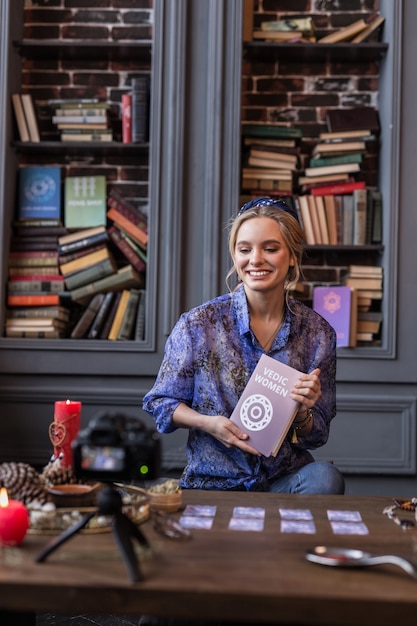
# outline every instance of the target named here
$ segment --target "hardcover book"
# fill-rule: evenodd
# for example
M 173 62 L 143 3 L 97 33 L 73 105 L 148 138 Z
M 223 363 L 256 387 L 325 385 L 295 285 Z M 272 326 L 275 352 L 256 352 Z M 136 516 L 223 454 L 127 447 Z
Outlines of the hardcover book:
M 229 419 L 249 435 L 248 443 L 265 456 L 276 456 L 290 428 L 300 404 L 291 398 L 290 391 L 299 379 L 301 372 L 268 356 L 263 353 Z
M 338 286 L 327 287 L 315 287 L 313 291 L 313 309 L 329 322 L 336 332 L 337 343 L 337 347 L 353 347 L 356 345 L 357 303 L 357 295 L 355 291 L 348 286 Z
M 19 181 L 18 196 L 17 217 L 19 220 L 24 219 L 61 219 L 61 168 L 56 166 L 26 166 L 19 169 Z
M 79 229 L 101 226 L 106 224 L 106 180 L 105 176 L 78 176 L 74 177 L 66 177 L 65 185 L 64 221 L 66 228 Z

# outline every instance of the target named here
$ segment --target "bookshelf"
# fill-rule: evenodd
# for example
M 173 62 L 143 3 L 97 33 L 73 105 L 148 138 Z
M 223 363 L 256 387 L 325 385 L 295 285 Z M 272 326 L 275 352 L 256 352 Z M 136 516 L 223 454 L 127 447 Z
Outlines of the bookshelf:
M 326 129 L 324 121 L 326 107 L 335 108 L 336 99 L 327 94 L 322 80 L 323 93 L 318 93 L 311 98 L 314 104 L 309 103 L 310 93 L 297 94 L 304 77 L 309 77 L 312 85 L 321 82 L 321 76 L 331 74 L 334 84 L 331 91 L 337 91 L 338 80 L 342 85 L 351 68 L 359 74 L 362 67 L 373 68 L 370 72 L 377 75 L 375 83 L 380 82 L 378 101 L 381 115 L 381 135 L 377 140 L 386 149 L 392 123 L 386 124 L 386 116 L 392 115 L 393 111 L 387 109 L 389 89 L 384 79 L 386 65 L 390 66 L 392 62 L 388 40 L 357 43 L 318 43 L 324 32 L 318 33 L 318 42 L 281 43 L 251 39 L 247 23 L 259 29 L 259 20 L 272 19 L 270 13 L 265 17 L 249 0 L 246 4 L 248 12 L 255 10 L 251 17 L 245 14 L 246 32 L 242 47 L 243 69 L 243 82 L 242 129 L 246 121 L 252 129 L 257 122 L 264 126 L 278 122 L 296 129 L 306 129 L 307 133 L 298 144 L 304 143 L 304 154 L 308 153 L 318 140 L 318 134 Z M 351 245 L 306 245 L 304 259 L 306 274 L 313 276 L 317 267 L 316 278 L 304 281 L 310 284 L 305 295 L 296 295 L 311 305 L 312 299 L 311 287 L 320 285 L 319 268 L 335 268 L 336 274 L 322 284 L 336 284 L 343 279 L 343 268 L 353 264 L 375 265 L 382 266 L 386 272 L 383 306 L 384 311 L 391 307 L 393 286 L 390 282 L 390 259 L 394 242 L 387 242 L 386 229 L 381 244 Z M 339 349 L 339 358 L 348 360 L 380 358 L 382 354 L 392 355 L 395 342 L 394 316 L 389 321 L 384 314 L 384 323 L 381 337 L 368 344 L 360 343 L 355 349 Z M 286 110 L 291 111 L 291 97 L 281 96 L 280 83 L 289 91 L 294 91 L 295 99 L 301 100 L 301 110 L 285 116 Z M 387 204 L 392 192 L 391 182 L 378 172 L 377 188 L 383 188 Z M 249 151 L 242 138 L 241 161 L 246 164 Z M 387 34 L 396 17 L 397 6 L 392 13 L 387 8 L 391 26 L 386 27 Z M 347 108 L 354 105 L 356 95 L 352 95 L 350 104 L 349 98 L 345 98 Z M 296 195 L 310 192 L 301 190 L 295 185 L 292 192 Z M 244 198 L 250 191 L 242 185 L 241 192 Z M 385 216 L 390 213 L 392 207 L 383 205 Z M 308 161 L 301 161 L 301 171 L 308 167 Z M 280 18 L 286 17 L 284 11 L 277 6 Z M 264 106 L 262 102 L 262 84 L 265 84 Z M 316 107 L 318 111 L 316 123 L 312 122 Z M 381 168 L 387 156 L 386 152 L 381 158 Z M 381 14 L 386 15 L 385 5 L 381 7 Z M 318 20 L 319 28 L 323 29 L 323 21 Z M 272 92 L 277 101 L 275 108 L 272 98 Z M 250 168 L 246 168 L 247 176 L 250 180 Z M 288 192 L 283 191 L 283 200 Z M 265 191 L 258 195 L 269 193 Z M 278 86 L 274 89 L 275 81 Z

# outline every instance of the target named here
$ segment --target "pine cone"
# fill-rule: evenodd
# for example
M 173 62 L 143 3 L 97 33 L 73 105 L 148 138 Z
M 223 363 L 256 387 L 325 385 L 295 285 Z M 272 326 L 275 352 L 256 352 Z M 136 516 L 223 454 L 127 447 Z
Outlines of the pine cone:
M 29 504 L 34 501 L 44 504 L 48 501 L 48 494 L 40 479 L 38 472 L 31 466 L 27 464 L 19 462 L 0 463 L 0 485 L 7 489 L 9 498 L 21 501 L 25 504 Z
M 56 458 L 52 457 L 48 464 L 44 467 L 40 479 L 47 489 L 55 485 L 68 484 L 74 484 L 78 482 L 71 466 L 64 466 L 60 457 Z

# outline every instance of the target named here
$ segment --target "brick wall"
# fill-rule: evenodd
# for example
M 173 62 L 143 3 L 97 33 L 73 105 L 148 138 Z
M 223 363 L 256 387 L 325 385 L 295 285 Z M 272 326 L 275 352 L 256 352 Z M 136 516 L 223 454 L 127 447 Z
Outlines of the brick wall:
M 302 129 L 303 135 L 301 149 L 305 164 L 320 132 L 327 130 L 325 119 L 327 108 L 348 108 L 362 106 L 370 106 L 378 108 L 379 64 L 374 61 L 337 62 L 331 61 L 281 59 L 272 62 L 256 60 L 245 57 L 243 61 L 241 122 L 286 123 Z M 349 24 L 361 18 L 367 19 L 380 8 L 377 0 L 254 0 L 253 27 L 259 31 L 261 21 L 312 16 L 317 38 Z M 352 254 L 339 251 L 320 253 L 309 251 L 304 268 L 304 274 L 310 287 L 306 293 L 308 299 L 313 283 L 338 283 L 342 274 L 346 272 L 348 264 L 356 262 L 375 264 L 375 254 L 363 254 L 352 259 Z M 368 186 L 378 186 L 378 154 L 368 154 L 364 160 L 363 169 Z
M 140 73 L 151 73 L 150 58 L 142 60 L 124 54 L 123 59 L 93 50 L 89 58 L 60 58 L 59 54 L 40 59 L 37 55 L 23 60 L 22 92 L 30 92 L 34 98 L 42 141 L 60 140 L 51 121 L 52 111 L 47 103 L 49 99 L 64 98 L 86 98 L 97 97 L 111 103 L 110 118 L 116 141 L 121 139 L 121 95 L 130 89 L 131 77 Z M 152 42 L 153 0 L 25 0 L 24 38 L 32 40 L 74 41 L 74 45 L 83 41 L 117 42 L 128 51 L 129 42 Z M 79 175 L 104 174 L 110 184 L 119 188 L 129 197 L 145 202 L 148 195 L 148 155 L 139 149 L 136 155 L 110 154 L 103 157 L 93 152 L 86 157 L 76 159 L 69 157 L 64 145 L 62 153 L 51 162 L 51 157 L 40 152 L 35 155 L 26 155 L 21 159 L 26 163 L 43 164 L 48 163 L 61 165 L 65 170 L 65 175 Z

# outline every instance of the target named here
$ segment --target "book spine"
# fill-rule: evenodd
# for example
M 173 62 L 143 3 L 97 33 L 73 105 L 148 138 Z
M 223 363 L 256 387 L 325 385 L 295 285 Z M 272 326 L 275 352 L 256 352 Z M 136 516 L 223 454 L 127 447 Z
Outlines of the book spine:
M 103 247 L 102 249 L 69 262 L 61 264 L 60 267 L 61 274 L 65 277 L 67 276 L 84 270 L 91 266 L 96 264 L 110 257 L 110 255 L 107 247 Z
M 99 293 L 95 295 L 79 319 L 77 323 L 73 329 L 71 333 L 71 338 L 83 338 L 88 332 L 93 322 L 95 316 L 104 298 L 104 294 Z
M 29 142 L 30 140 L 29 132 L 26 121 L 21 99 L 20 94 L 12 94 L 12 102 L 16 121 L 19 133 L 20 141 L 25 142 Z
M 88 333 L 88 339 L 96 339 L 100 338 L 100 333 L 103 327 L 107 317 L 111 309 L 115 296 L 114 292 L 107 292 L 104 297 L 102 302 L 99 308 Z
M 149 80 L 147 76 L 140 76 L 132 79 L 132 91 L 131 95 L 132 107 L 132 120 L 131 124 L 132 128 L 132 143 L 142 143 L 147 141 L 148 135 L 148 112 L 149 90 Z
M 134 240 L 144 247 L 146 247 L 148 239 L 147 233 L 146 233 L 141 229 L 113 208 L 111 208 L 107 213 L 108 218 L 114 222 L 124 230 L 131 235 Z
M 108 235 L 106 231 L 90 237 L 88 237 L 64 244 L 58 244 L 58 253 L 60 256 L 63 255 L 81 250 L 95 245 L 101 243 L 108 241 Z
M 8 282 L 8 292 L 11 293 L 36 292 L 44 292 L 59 293 L 64 291 L 64 282 L 62 278 L 59 280 L 14 280 Z
M 59 255 L 59 261 L 60 265 L 64 265 L 68 263 L 86 256 L 98 251 L 106 248 L 106 243 L 99 243 L 99 244 L 70 253 L 63 255 Z
M 127 304 L 126 310 L 117 336 L 117 340 L 122 340 L 124 341 L 131 340 L 134 332 L 135 327 L 135 323 L 137 315 L 137 310 L 140 298 L 140 290 L 131 288 L 130 295 Z
M 99 333 L 99 339 L 107 339 L 118 307 L 122 293 L 121 291 L 114 293 L 114 297 L 110 306 L 109 312 L 105 318 L 102 328 Z
M 123 237 L 119 231 L 116 226 L 111 226 L 108 230 L 109 237 L 118 248 L 133 267 L 139 272 L 144 272 L 146 269 L 146 265 L 142 259 L 138 256 Z
M 319 187 L 312 188 L 311 191 L 312 195 L 337 195 L 350 194 L 356 189 L 365 189 L 367 184 L 363 181 L 357 181 L 350 183 L 344 183 L 337 185 L 331 185 Z
M 57 329 L 45 330 L 31 330 L 33 331 L 24 330 L 6 329 L 5 333 L 7 337 L 14 338 L 45 338 L 43 339 L 52 338 L 61 338 L 65 336 L 65 333 L 62 331 Z
M 116 273 L 116 269 L 111 259 L 109 258 L 74 274 L 70 275 L 65 278 L 65 285 L 68 290 L 73 290 L 89 283 L 94 282 L 112 274 Z
M 362 189 L 353 191 L 353 245 L 366 245 L 367 227 L 367 189 Z
M 147 220 L 146 216 L 139 212 L 136 208 L 131 205 L 127 203 L 118 201 L 112 198 L 108 198 L 108 206 L 114 209 L 120 213 L 120 214 L 128 219 L 135 225 L 142 229 L 147 234 Z
M 40 138 L 38 126 L 32 97 L 30 94 L 22 94 L 21 98 L 29 132 L 30 140 L 31 142 L 38 143 L 40 142 Z
M 140 292 L 140 297 L 138 305 L 135 330 L 135 335 L 134 337 L 136 341 L 143 341 L 145 337 L 145 320 L 146 298 L 146 289 L 142 289 Z
M 122 108 L 122 143 L 132 143 L 132 97 L 130 93 L 122 94 L 121 104 Z
M 142 286 L 142 281 L 140 275 L 130 265 L 121 269 L 116 273 L 94 282 L 74 290 L 69 291 L 72 301 L 81 301 L 85 298 L 102 291 L 114 291 L 126 288 Z
M 18 294 L 9 294 L 7 297 L 7 306 L 41 306 L 56 305 L 60 304 L 60 294 L 34 294 L 30 295 Z
M 128 301 L 130 294 L 129 289 L 123 289 L 121 297 L 108 337 L 109 340 L 117 340 L 118 333 L 120 329 L 127 306 Z
M 6 319 L 13 319 L 38 318 L 53 318 L 68 321 L 69 317 L 69 310 L 59 306 L 42 306 L 38 307 L 34 306 L 25 308 L 21 307 L 8 309 L 6 315 Z

